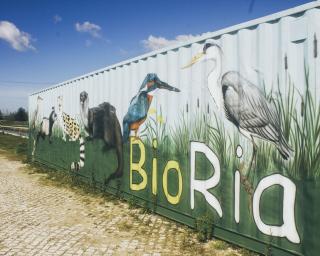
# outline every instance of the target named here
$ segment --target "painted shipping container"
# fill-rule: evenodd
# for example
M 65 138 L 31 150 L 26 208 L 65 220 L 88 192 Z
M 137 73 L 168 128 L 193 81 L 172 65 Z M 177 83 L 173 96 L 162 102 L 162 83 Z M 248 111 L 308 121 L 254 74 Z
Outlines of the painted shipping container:
M 320 95 L 319 89 L 320 66 L 318 52 L 320 32 L 320 0 L 259 19 L 207 34 L 194 40 L 143 55 L 75 78 L 35 93 L 29 96 L 30 144 L 30 157 L 39 162 L 74 173 L 101 186 L 111 193 L 121 194 L 125 198 L 145 205 L 160 214 L 193 227 L 202 220 L 206 223 L 207 233 L 261 253 L 271 249 L 274 255 L 318 255 L 320 250 Z

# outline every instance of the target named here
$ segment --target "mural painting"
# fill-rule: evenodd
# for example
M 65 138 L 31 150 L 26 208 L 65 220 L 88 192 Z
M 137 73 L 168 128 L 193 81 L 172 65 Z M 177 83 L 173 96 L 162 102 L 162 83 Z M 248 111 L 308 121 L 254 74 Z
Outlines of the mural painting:
M 135 137 L 137 137 L 137 133 L 140 126 L 146 119 L 154 95 L 158 89 L 165 89 L 170 91 L 179 92 L 180 90 L 167 84 L 167 83 L 163 82 L 159 79 L 157 75 L 152 73 L 147 75 L 144 80 L 141 86 L 137 95 L 132 98 L 128 111 L 123 120 L 123 138 L 124 142 L 128 141 L 129 136 L 131 131 L 135 131 Z
M 80 114 L 82 122 L 84 126 L 85 131 L 88 135 L 85 140 L 90 140 L 99 139 L 105 142 L 105 151 L 112 147 L 116 149 L 118 164 L 116 171 L 110 175 L 106 181 L 107 184 L 111 179 L 117 178 L 122 176 L 123 172 L 123 154 L 122 137 L 120 125 L 118 119 L 116 115 L 116 110 L 114 106 L 107 102 L 102 103 L 97 107 L 89 108 L 89 98 L 87 92 L 84 91 L 80 93 Z
M 141 200 L 161 214 L 192 226 L 199 217 L 211 215 L 214 221 L 214 235 L 230 241 L 244 239 L 240 244 L 260 252 L 269 244 L 278 252 L 287 255 L 294 253 L 301 255 L 320 247 L 314 239 L 306 236 L 319 222 L 313 214 L 305 213 L 303 207 L 319 213 L 320 209 L 309 200 L 305 200 L 305 195 L 310 193 L 319 199 L 319 174 L 320 106 L 310 91 L 308 68 L 305 68 L 305 90 L 301 94 L 290 80 L 284 85 L 278 84 L 278 90 L 267 91 L 263 84 L 253 82 L 239 71 L 223 70 L 224 52 L 215 40 L 209 39 L 201 46 L 199 53 L 179 69 L 179 76 L 183 76 L 192 69 L 205 64 L 205 78 L 202 85 L 205 101 L 197 100 L 192 111 L 190 104 L 178 104 L 181 94 L 191 89 L 178 84 L 162 81 L 156 73 L 147 73 L 140 86 L 134 89 L 126 106 L 117 111 L 112 98 L 94 106 L 90 105 L 91 94 L 86 90 L 77 92 L 78 113 L 72 116 L 63 109 L 63 95 L 57 95 L 57 105 L 52 107 L 52 112 L 40 122 L 39 107 L 47 98 L 38 96 L 32 120 L 32 155 L 40 161 L 50 162 L 95 181 L 112 193 L 119 190 L 128 200 L 132 197 Z M 176 109 L 167 109 L 165 98 L 177 101 Z M 167 121 L 171 111 L 176 112 L 174 120 Z M 286 88 L 286 95 L 281 92 L 280 87 Z

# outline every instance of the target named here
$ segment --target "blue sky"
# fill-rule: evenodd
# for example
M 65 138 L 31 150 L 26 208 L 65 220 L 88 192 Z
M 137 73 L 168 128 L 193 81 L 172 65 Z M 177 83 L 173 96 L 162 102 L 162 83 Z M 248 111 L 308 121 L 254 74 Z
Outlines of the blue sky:
M 157 0 L 87 1 L 80 1 L 70 0 L 66 1 L 32 0 L 28 1 L 8 0 L 1 0 L 0 7 L 0 109 L 12 111 L 21 106 L 27 108 L 27 98 L 30 93 L 53 84 L 109 65 L 144 53 L 206 32 L 213 31 L 309 2 L 304 0 L 256 0 L 250 12 L 250 0 L 193 0 L 173 0 L 161 1 Z

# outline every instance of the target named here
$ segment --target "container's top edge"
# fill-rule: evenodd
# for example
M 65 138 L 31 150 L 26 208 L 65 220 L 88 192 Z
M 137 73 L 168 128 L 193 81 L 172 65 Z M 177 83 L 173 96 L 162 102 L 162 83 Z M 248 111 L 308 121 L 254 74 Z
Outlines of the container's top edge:
M 35 95 L 48 90 L 51 90 L 60 86 L 73 82 L 77 80 L 113 69 L 122 66 L 150 57 L 173 50 L 177 49 L 181 47 L 186 47 L 194 43 L 200 42 L 210 38 L 216 37 L 250 27 L 256 26 L 262 23 L 266 23 L 275 20 L 288 16 L 303 12 L 310 9 L 315 8 L 320 6 L 320 0 L 316 0 L 309 3 L 288 9 L 283 11 L 252 20 L 241 23 L 236 25 L 225 28 L 212 32 L 205 33 L 205 34 L 184 42 L 179 43 L 163 48 L 141 55 L 123 61 L 91 72 L 71 79 L 65 81 L 52 86 L 30 94 L 30 96 Z

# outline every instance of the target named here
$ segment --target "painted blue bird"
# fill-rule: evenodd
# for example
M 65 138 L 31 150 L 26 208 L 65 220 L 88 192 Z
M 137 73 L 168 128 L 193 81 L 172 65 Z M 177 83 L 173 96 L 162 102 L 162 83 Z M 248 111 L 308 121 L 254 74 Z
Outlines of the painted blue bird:
M 135 136 L 137 136 L 137 132 L 140 126 L 146 119 L 148 111 L 155 93 L 159 89 L 164 89 L 176 92 L 180 92 L 180 90 L 167 84 L 159 79 L 155 73 L 149 73 L 145 78 L 137 94 L 131 100 L 129 108 L 127 113 L 124 117 L 123 122 L 123 140 L 125 143 L 128 139 L 131 131 L 135 131 Z

